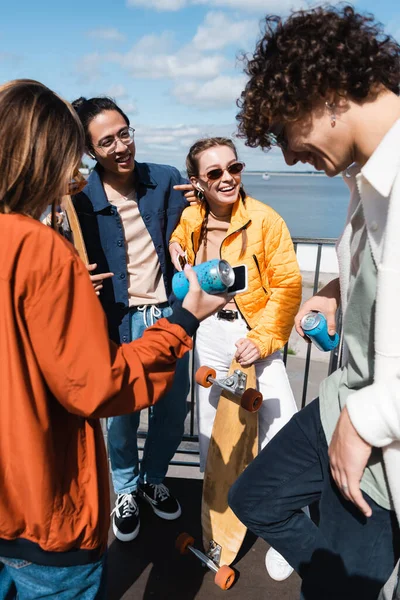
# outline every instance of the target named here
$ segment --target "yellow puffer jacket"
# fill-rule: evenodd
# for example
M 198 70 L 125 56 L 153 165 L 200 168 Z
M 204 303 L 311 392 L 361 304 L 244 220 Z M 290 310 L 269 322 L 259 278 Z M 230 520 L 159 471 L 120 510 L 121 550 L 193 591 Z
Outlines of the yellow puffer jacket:
M 246 264 L 248 268 L 248 291 L 235 295 L 235 302 L 250 329 L 248 335 L 260 348 L 262 359 L 284 346 L 288 340 L 301 299 L 302 288 L 301 277 L 291 238 L 284 220 L 270 207 L 248 196 L 243 200 L 239 197 L 233 207 L 230 225 L 226 236 L 221 245 L 220 256 L 232 265 Z M 170 242 L 178 242 L 187 253 L 188 262 L 193 265 L 199 246 L 201 227 L 205 213 L 205 208 L 199 204 L 184 209 L 179 223 L 171 237 Z M 239 258 L 242 248 L 242 232 L 245 228 L 247 235 L 247 245 L 243 256 Z

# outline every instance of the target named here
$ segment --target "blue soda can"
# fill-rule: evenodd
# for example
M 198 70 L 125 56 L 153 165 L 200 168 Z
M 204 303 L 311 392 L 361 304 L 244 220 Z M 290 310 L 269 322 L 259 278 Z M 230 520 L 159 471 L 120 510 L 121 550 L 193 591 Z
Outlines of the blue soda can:
M 214 259 L 195 266 L 193 268 L 198 278 L 200 286 L 206 292 L 210 294 L 225 293 L 231 285 L 232 286 L 235 280 L 235 275 L 233 269 L 227 261 L 218 259 Z M 179 300 L 183 300 L 189 289 L 189 283 L 184 272 L 179 272 L 174 274 L 172 281 L 172 291 Z
M 333 350 L 339 344 L 339 336 L 336 332 L 333 336 L 328 334 L 327 322 L 325 316 L 319 312 L 309 312 L 301 319 L 301 326 L 305 334 L 318 349 L 325 352 Z

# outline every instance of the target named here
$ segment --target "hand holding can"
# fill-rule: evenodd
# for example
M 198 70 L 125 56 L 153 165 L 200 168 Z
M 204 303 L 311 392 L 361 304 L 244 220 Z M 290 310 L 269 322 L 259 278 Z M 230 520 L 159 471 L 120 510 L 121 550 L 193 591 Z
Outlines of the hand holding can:
M 193 269 L 196 273 L 200 285 L 203 290 L 210 294 L 219 294 L 227 292 L 228 288 L 234 284 L 235 276 L 233 269 L 227 261 L 218 259 L 214 259 L 195 266 Z M 184 299 L 189 289 L 189 283 L 184 272 L 179 272 L 174 274 L 172 281 L 172 290 L 176 297 L 180 300 Z
M 333 350 L 339 344 L 339 336 L 336 332 L 333 336 L 328 334 L 327 321 L 324 315 L 321 312 L 313 311 L 306 314 L 301 321 L 301 326 L 306 337 L 319 349 L 325 352 Z

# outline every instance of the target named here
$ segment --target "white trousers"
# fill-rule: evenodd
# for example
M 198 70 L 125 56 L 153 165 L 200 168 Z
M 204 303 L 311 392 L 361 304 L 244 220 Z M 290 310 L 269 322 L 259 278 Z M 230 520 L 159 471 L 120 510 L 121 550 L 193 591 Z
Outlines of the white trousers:
M 258 412 L 259 424 L 259 444 L 261 450 L 289 420 L 298 411 L 280 352 L 278 351 L 264 359 L 259 360 L 255 363 L 257 386 L 263 397 L 263 403 Z M 196 340 L 194 356 L 195 368 L 204 365 L 214 368 L 218 378 L 226 376 L 236 351 L 235 342 L 241 338 L 245 338 L 248 332 L 247 323 L 240 317 L 234 321 L 228 321 L 220 319 L 213 315 L 201 323 L 196 335 Z M 199 434 L 200 460 L 200 471 L 204 472 L 210 439 L 220 393 L 220 389 L 216 385 L 209 388 L 196 385 L 196 399 Z

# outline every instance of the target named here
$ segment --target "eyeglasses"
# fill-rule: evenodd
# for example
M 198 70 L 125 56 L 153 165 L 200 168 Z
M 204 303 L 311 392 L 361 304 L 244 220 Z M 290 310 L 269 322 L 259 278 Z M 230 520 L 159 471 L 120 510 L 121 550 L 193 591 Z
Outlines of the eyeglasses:
M 81 192 L 87 184 L 88 182 L 80 172 L 79 169 L 74 175 L 72 180 L 68 183 L 67 191 L 67 195 L 71 195 L 69 196 L 75 195 Z
M 135 129 L 128 127 L 119 132 L 116 136 L 112 137 L 112 136 L 106 138 L 98 145 L 93 147 L 98 148 L 104 151 L 108 155 L 113 154 L 116 150 L 118 141 L 120 141 L 127 146 L 134 142 L 134 137 Z
M 245 167 L 245 163 L 241 162 L 236 162 L 231 164 L 224 169 L 220 168 L 213 169 L 207 172 L 206 175 L 207 179 L 211 181 L 215 181 L 221 178 L 226 170 L 231 175 L 237 175 L 241 173 Z
M 272 127 L 268 134 L 266 135 L 267 139 L 271 146 L 276 146 L 280 147 L 283 151 L 287 151 L 288 147 L 288 141 L 285 132 L 285 126 L 282 124 Z

